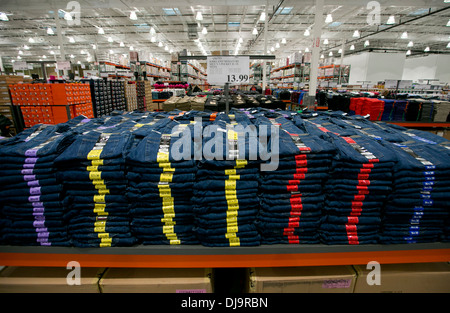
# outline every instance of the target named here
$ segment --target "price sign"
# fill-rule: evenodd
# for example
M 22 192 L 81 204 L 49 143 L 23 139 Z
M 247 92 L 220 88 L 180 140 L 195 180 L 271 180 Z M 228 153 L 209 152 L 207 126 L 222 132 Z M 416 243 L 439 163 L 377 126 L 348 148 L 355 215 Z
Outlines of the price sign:
M 412 86 L 412 80 L 400 80 L 399 85 L 399 87 L 397 88 L 402 89 L 411 88 Z
M 207 80 L 209 84 L 215 84 L 222 85 L 226 83 L 235 84 L 247 84 L 249 81 L 249 56 L 242 56 L 238 57 L 232 56 L 207 56 Z
M 17 61 L 13 63 L 13 69 L 14 71 L 19 70 L 28 70 L 28 66 L 26 62 L 24 61 Z
M 398 80 L 385 80 L 385 87 L 383 88 L 388 89 L 395 89 L 397 88 Z
M 57 69 L 60 70 L 71 70 L 71 65 L 70 61 L 58 61 L 57 64 Z

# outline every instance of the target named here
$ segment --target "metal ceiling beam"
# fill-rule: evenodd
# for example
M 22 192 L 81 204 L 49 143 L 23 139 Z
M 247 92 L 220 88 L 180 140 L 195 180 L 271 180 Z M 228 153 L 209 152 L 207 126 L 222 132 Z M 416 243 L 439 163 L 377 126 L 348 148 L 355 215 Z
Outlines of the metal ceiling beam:
M 233 55 L 229 56 L 223 56 L 226 57 L 241 57 L 243 56 L 248 57 L 253 60 L 273 60 L 276 58 L 275 55 Z M 207 56 L 202 56 L 179 56 L 179 60 L 181 61 L 194 60 L 207 60 Z

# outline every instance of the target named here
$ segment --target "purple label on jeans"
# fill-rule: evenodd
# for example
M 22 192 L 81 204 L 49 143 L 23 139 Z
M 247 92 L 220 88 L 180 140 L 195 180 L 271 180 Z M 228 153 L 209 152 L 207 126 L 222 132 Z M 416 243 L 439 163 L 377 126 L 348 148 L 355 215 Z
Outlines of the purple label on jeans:
M 40 217 L 44 217 L 43 212 L 33 212 L 33 216 L 35 216 L 37 220 L 37 217 L 42 216 Z
M 45 227 L 45 220 L 36 220 L 38 221 L 34 221 L 33 224 L 33 225 L 35 228 L 40 227 Z
M 31 150 L 27 150 L 25 153 L 25 156 L 30 157 L 36 157 L 38 150 L 39 149 L 29 149 Z
M 35 207 L 42 207 L 43 210 L 44 207 L 43 202 L 32 202 L 32 206 Z
M 27 181 L 32 181 L 36 180 L 36 175 L 24 175 L 24 180 Z
M 33 212 L 44 212 L 45 208 L 44 210 L 44 207 L 34 207 L 33 210 Z
M 36 214 L 40 214 L 35 216 L 34 216 L 35 220 L 40 221 L 45 221 L 45 219 L 44 212 L 36 212 Z M 34 213 L 32 214 L 34 215 Z
M 24 164 L 23 167 L 25 169 L 34 169 L 34 168 L 36 164 L 34 163 L 30 163 L 32 164 Z
M 33 173 L 33 169 L 23 169 L 22 171 L 21 169 L 21 174 L 24 175 L 32 175 Z M 34 164 L 33 165 L 34 167 Z
M 30 196 L 28 199 L 29 202 L 40 202 L 40 196 Z
M 41 193 L 41 187 L 34 187 L 30 188 L 30 195 L 40 195 Z
M 37 162 L 38 158 L 26 158 L 25 161 L 25 163 L 29 164 L 33 163 L 33 164 Z
M 42 238 L 43 237 L 47 237 L 48 239 L 49 233 L 50 232 L 42 232 L 37 234 L 38 236 L 38 237 Z
M 41 228 L 36 228 L 36 232 L 48 232 L 48 229 L 45 227 Z
M 82 123 L 86 123 L 90 121 L 90 119 L 86 118 L 88 119 L 84 119 L 80 122 Z
M 33 180 L 35 181 L 31 181 L 27 182 L 27 185 L 30 187 L 37 187 L 41 186 L 39 184 L 39 180 Z
M 43 246 L 51 246 L 51 242 L 41 242 L 40 245 Z

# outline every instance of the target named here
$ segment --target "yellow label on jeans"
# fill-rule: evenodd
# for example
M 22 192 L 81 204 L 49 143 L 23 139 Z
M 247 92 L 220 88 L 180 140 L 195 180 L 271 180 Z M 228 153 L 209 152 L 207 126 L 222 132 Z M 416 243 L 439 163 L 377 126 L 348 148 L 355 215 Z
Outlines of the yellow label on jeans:
M 105 228 L 104 226 L 102 227 L 94 227 L 94 232 L 98 232 L 103 233 L 105 232 Z
M 227 205 L 230 206 L 235 206 L 239 204 L 239 202 L 237 198 L 233 199 L 227 199 Z
M 175 168 L 168 167 L 164 167 L 163 170 L 163 172 L 175 172 Z
M 167 207 L 162 209 L 164 214 L 172 214 L 176 213 L 174 211 L 173 205 L 172 207 Z
M 246 166 L 247 164 L 247 160 L 236 160 L 236 164 L 235 168 L 242 168 Z
M 237 140 L 238 138 L 238 133 L 233 130 L 229 130 L 227 134 L 228 141 L 229 140 Z
M 110 190 L 108 189 L 99 189 L 98 192 L 100 195 L 106 194 L 110 194 Z
M 163 163 L 159 163 L 159 167 L 162 168 L 171 168 L 171 163 L 165 162 L 161 162 Z
M 169 241 L 171 245 L 179 245 L 180 244 L 180 240 L 174 239 L 173 239 Z
M 161 198 L 167 197 L 171 197 L 171 191 L 170 189 L 166 190 L 168 189 L 160 189 L 160 193 L 159 193 Z
M 232 194 L 230 195 L 227 194 L 225 195 L 227 202 L 228 200 L 232 200 L 236 199 L 237 201 L 237 197 L 236 194 Z
M 95 189 L 99 189 L 97 190 L 103 189 L 107 189 L 106 186 L 107 185 L 101 184 L 96 184 L 98 185 L 94 185 Z
M 237 222 L 237 216 L 233 216 L 235 217 L 227 217 L 226 222 L 229 223 L 233 223 Z
M 171 219 L 175 217 L 175 213 L 168 213 L 164 214 L 165 219 L 166 218 L 170 218 Z
M 229 180 L 239 180 L 240 179 L 240 175 L 229 175 Z
M 236 169 L 226 169 L 225 171 L 225 175 L 235 175 L 236 173 Z
M 236 190 L 225 190 L 226 197 L 227 195 L 229 196 L 233 196 L 231 195 L 236 196 Z
M 225 189 L 231 190 L 235 190 L 236 188 L 236 180 L 226 180 L 225 183 Z
M 240 246 L 240 241 L 238 237 L 234 238 L 229 238 L 230 246 Z
M 236 233 L 226 233 L 225 236 L 225 238 L 229 239 L 230 238 L 236 238 L 237 237 Z
M 227 233 L 234 233 L 238 232 L 238 226 L 236 225 L 232 226 L 227 226 Z
M 100 154 L 102 153 L 102 149 L 98 149 L 100 150 L 91 150 L 88 154 L 87 159 L 90 160 L 96 160 L 100 159 Z
M 111 243 L 112 242 L 112 238 L 108 238 L 104 237 L 105 238 L 101 238 L 101 243 Z
M 174 173 L 162 173 L 160 176 L 160 181 L 163 182 L 172 182 L 173 174 Z
M 228 210 L 239 210 L 239 204 L 234 204 L 232 205 L 228 205 Z
M 169 153 L 165 152 L 158 152 L 157 155 L 157 162 L 160 163 L 165 163 L 169 162 Z
M 170 233 L 174 233 L 174 226 L 163 226 L 163 233 L 165 234 Z
M 98 238 L 109 238 L 109 233 L 98 233 Z
M 101 180 L 101 173 L 103 172 L 99 172 L 95 171 L 97 172 L 90 172 L 89 175 L 89 179 L 92 180 Z
M 96 195 L 93 197 L 93 201 L 99 203 L 104 203 L 105 201 L 105 195 Z
M 98 166 L 87 166 L 87 171 L 98 171 Z
M 238 210 L 230 210 L 226 212 L 227 216 L 227 218 L 232 217 L 237 217 L 238 215 Z
M 106 225 L 106 221 L 96 221 L 94 224 L 95 227 L 105 227 Z
M 172 206 L 173 208 L 174 202 L 174 198 L 172 197 L 164 197 L 163 196 L 162 201 L 163 206 Z
M 111 243 L 101 243 L 100 242 L 99 247 L 103 248 L 101 247 L 111 247 Z
M 91 182 L 95 185 L 105 185 L 104 182 L 104 180 L 94 180 Z
M 103 159 L 99 159 L 97 160 L 92 160 L 92 163 L 91 161 L 92 166 L 99 166 L 104 164 L 104 160 Z

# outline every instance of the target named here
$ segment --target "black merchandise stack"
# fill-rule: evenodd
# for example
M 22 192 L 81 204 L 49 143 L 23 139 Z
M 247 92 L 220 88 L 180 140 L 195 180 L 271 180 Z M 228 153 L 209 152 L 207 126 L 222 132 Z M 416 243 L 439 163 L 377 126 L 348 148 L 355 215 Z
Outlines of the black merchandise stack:
M 147 111 L 146 110 L 146 97 L 145 82 L 143 81 L 137 81 L 136 84 L 137 105 L 137 109 L 141 112 Z
M 257 223 L 258 229 L 262 237 L 261 244 L 311 244 L 320 242 L 318 231 L 321 221 L 323 203 L 324 199 L 323 184 L 327 177 L 334 149 L 332 145 L 316 136 L 308 134 L 297 127 L 290 121 L 284 117 L 278 117 L 274 119 L 268 119 L 263 117 L 259 119 L 259 125 L 265 124 L 278 128 L 279 136 L 278 148 L 279 152 L 279 164 L 275 170 L 261 172 L 260 196 L 261 208 Z M 269 148 L 274 149 L 275 145 L 273 137 Z
M 196 233 L 201 244 L 207 246 L 254 246 L 260 244 L 260 236 L 257 231 L 255 224 L 256 217 L 259 209 L 258 190 L 258 161 L 249 161 L 249 138 L 235 127 L 239 125 L 246 127 L 251 124 L 250 119 L 243 114 L 236 111 L 236 114 L 219 113 L 210 125 L 205 126 L 207 135 L 203 137 L 202 145 L 203 151 L 203 158 L 198 164 L 198 170 L 194 187 L 194 196 L 192 200 L 194 206 Z M 245 143 L 245 151 L 241 151 L 238 142 Z M 217 141 L 213 148 L 210 144 Z
M 131 134 L 123 124 L 118 123 L 110 126 L 101 126 L 84 133 L 55 160 L 58 170 L 58 179 L 64 185 L 67 207 L 73 215 L 69 222 L 68 230 L 74 246 L 85 247 L 132 246 L 136 241 L 130 231 L 129 203 L 126 197 L 127 180 L 125 174 L 125 164 L 124 159 L 130 144 Z
M 189 244 L 199 244 L 193 230 L 194 224 L 194 217 L 192 204 L 193 186 L 196 174 L 196 169 L 194 161 L 190 154 L 186 155 L 186 161 L 173 154 L 185 152 L 173 148 L 174 142 L 178 140 L 180 136 L 189 136 L 194 133 L 191 124 L 182 124 L 175 120 L 165 119 L 151 121 L 146 129 L 139 130 L 144 136 L 128 156 L 127 160 L 129 185 L 127 189 L 128 198 L 132 205 L 130 213 L 132 217 L 131 229 L 139 242 L 145 245 L 168 244 L 172 245 Z M 185 137 L 188 146 L 193 144 L 192 137 Z M 193 149 L 189 146 L 189 150 L 193 153 Z
M 126 105 L 125 92 L 125 87 L 123 82 L 121 81 L 111 81 L 110 84 L 112 99 L 113 110 L 125 111 L 127 109 Z
M 70 240 L 67 230 L 67 224 L 70 213 L 66 211 L 63 202 L 64 197 L 62 185 L 57 182 L 56 175 L 56 170 L 53 163 L 58 156 L 74 139 L 73 131 L 59 126 L 37 125 L 13 138 L 1 141 L 0 150 L 0 177 L 1 190 L 0 204 L 2 208 L 2 216 L 0 232 L 0 240 L 1 244 L 18 245 L 65 246 L 70 246 Z

